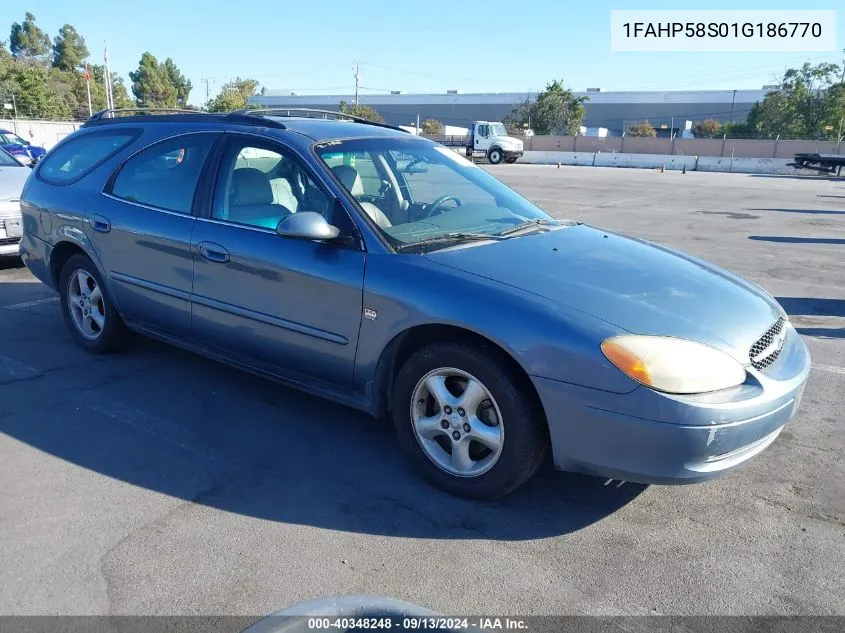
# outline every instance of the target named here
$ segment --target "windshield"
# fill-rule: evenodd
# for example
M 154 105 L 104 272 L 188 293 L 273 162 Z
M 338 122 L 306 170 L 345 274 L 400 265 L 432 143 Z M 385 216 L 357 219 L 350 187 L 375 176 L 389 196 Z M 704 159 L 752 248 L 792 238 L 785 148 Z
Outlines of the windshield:
M 494 136 L 507 136 L 507 131 L 505 127 L 502 123 L 491 123 L 490 126 L 491 134 Z
M 531 221 L 535 224 L 556 223 L 550 216 L 480 168 L 451 150 L 442 146 L 412 138 L 380 138 L 324 142 L 316 146 L 317 153 L 349 193 L 362 207 L 394 247 L 404 251 L 406 246 L 458 234 L 471 234 L 475 237 L 515 235 L 513 228 Z M 442 248 L 445 244 L 428 244 L 426 248 Z
M 2 139 L 4 143 L 15 144 L 28 145 L 28 142 L 15 134 L 11 133 L 7 133 L 0 135 L 0 139 Z
M 0 149 L 0 166 L 7 167 L 17 166 L 18 167 L 22 166 L 20 163 L 4 150 Z

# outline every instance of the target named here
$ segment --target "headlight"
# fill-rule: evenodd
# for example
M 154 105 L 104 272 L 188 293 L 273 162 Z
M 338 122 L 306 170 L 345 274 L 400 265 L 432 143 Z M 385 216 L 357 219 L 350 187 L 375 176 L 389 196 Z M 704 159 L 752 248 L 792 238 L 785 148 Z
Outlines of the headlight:
M 611 363 L 631 378 L 656 390 L 679 394 L 701 393 L 725 389 L 745 382 L 746 373 L 742 365 L 728 354 L 709 346 L 688 340 L 668 337 L 636 335 L 624 335 L 606 339 L 601 345 L 602 351 Z

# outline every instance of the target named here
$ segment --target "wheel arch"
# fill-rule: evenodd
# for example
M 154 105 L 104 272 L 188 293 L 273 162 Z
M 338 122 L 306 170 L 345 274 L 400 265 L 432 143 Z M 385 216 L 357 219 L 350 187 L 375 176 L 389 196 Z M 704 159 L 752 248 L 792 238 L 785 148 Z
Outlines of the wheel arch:
M 63 239 L 56 243 L 50 254 L 49 261 L 49 273 L 54 284 L 55 290 L 60 290 L 59 286 L 61 271 L 64 266 L 71 257 L 78 254 L 82 255 L 88 258 L 97 270 L 104 285 L 108 293 L 118 312 L 120 312 L 120 307 L 115 300 L 111 288 L 110 280 L 106 274 L 99 259 L 90 248 L 88 244 L 82 244 L 78 241 L 73 239 Z
M 49 267 L 51 278 L 57 289 L 59 286 L 59 280 L 62 268 L 70 258 L 77 254 L 83 255 L 90 259 L 99 270 L 98 264 L 88 251 L 76 242 L 68 240 L 57 242 L 53 248 L 50 256 Z
M 369 386 L 371 404 L 377 416 L 388 415 L 392 408 L 392 396 L 393 384 L 397 374 L 406 360 L 415 352 L 426 345 L 438 342 L 471 342 L 488 347 L 497 355 L 526 389 L 538 410 L 545 417 L 545 412 L 539 395 L 525 368 L 512 352 L 488 337 L 461 326 L 439 323 L 431 323 L 412 326 L 395 335 L 385 347 L 378 361 L 373 379 Z

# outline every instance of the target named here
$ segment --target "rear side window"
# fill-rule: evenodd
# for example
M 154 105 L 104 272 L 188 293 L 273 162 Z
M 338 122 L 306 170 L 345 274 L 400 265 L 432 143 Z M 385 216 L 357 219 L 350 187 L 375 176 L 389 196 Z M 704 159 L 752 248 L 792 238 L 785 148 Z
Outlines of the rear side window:
M 120 129 L 105 133 L 89 134 L 67 141 L 47 154 L 41 163 L 37 174 L 39 178 L 49 183 L 63 185 L 75 182 L 135 140 L 141 133 L 137 130 Z
M 178 136 L 155 144 L 139 152 L 126 161 L 114 178 L 110 193 L 114 196 L 129 201 L 179 213 L 190 214 L 196 189 L 203 167 L 217 135 L 209 133 L 198 133 Z

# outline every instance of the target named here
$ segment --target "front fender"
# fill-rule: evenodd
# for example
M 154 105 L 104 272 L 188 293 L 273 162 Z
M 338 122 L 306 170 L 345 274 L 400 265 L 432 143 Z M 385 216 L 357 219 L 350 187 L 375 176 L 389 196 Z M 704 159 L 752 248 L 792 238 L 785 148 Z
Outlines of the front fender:
M 417 255 L 368 255 L 365 279 L 364 308 L 355 366 L 355 386 L 364 391 L 368 383 L 374 381 L 381 356 L 396 337 L 419 325 L 445 325 L 463 329 L 486 338 L 507 352 L 522 368 L 526 374 L 617 393 L 629 393 L 638 385 L 609 363 L 600 350 L 600 341 L 623 332 L 617 326 L 521 290 L 468 273 L 443 266 Z

